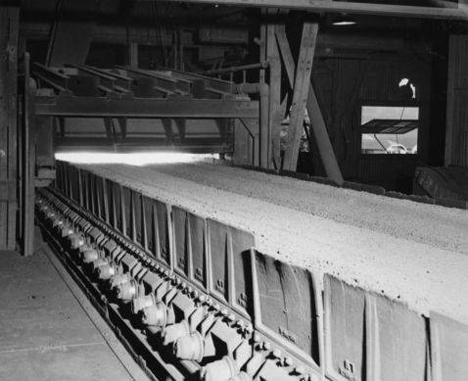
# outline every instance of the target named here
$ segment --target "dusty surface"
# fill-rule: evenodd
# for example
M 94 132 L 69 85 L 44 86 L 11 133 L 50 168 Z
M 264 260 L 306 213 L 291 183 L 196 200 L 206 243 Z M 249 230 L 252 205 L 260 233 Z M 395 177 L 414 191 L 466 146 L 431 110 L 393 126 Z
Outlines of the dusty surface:
M 381 293 L 406 303 L 413 309 L 427 315 L 432 309 L 468 324 L 468 214 L 464 211 L 414 203 L 346 190 L 243 170 L 206 164 L 189 165 L 185 164 L 141 168 L 122 165 L 82 165 L 87 169 L 169 203 L 180 206 L 206 217 L 210 217 L 253 232 L 256 236 L 258 249 L 266 254 L 309 268 L 317 274 L 330 273 L 352 284 Z
M 97 381 L 126 380 L 134 380 L 122 363 L 115 355 L 87 313 L 81 306 L 42 250 L 33 256 L 26 258 L 17 253 L 0 251 L 0 366 L 0 380 L 43 381 L 72 381 L 93 380 Z M 118 340 L 109 336 L 108 340 Z
M 364 228 L 417 242 L 427 243 L 443 249 L 448 249 L 468 254 L 468 215 L 466 211 L 422 204 L 405 200 L 401 200 L 345 189 L 339 189 L 317 183 L 304 181 L 226 166 L 207 164 L 170 164 L 150 167 L 161 172 L 179 177 L 218 189 L 262 200 L 303 212 L 333 220 L 341 223 Z

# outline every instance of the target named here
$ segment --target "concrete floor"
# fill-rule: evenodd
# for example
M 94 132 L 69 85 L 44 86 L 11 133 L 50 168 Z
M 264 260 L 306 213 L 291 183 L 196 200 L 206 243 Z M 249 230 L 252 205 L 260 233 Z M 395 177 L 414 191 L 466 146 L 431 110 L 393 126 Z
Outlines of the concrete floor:
M 96 328 L 104 325 L 96 320 L 97 311 L 88 312 L 82 306 L 83 302 L 76 292 L 65 283 L 66 277 L 57 271 L 53 264 L 57 265 L 56 259 L 52 262 L 41 248 L 35 256 L 25 258 L 14 252 L 0 252 L 0 380 L 32 380 L 36 381 L 51 380 L 129 380 L 146 378 L 137 372 L 137 377 L 132 371 L 139 369 L 109 329 L 105 333 Z

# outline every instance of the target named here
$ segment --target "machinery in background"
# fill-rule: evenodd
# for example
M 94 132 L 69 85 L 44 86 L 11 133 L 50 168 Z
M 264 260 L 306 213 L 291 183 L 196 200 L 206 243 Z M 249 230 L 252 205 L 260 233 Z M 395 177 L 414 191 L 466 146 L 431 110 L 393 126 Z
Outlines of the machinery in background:
M 75 151 L 109 151 L 113 152 L 144 151 L 164 151 L 198 153 L 213 153 L 232 156 L 233 161 L 239 164 L 257 165 L 259 160 L 259 102 L 242 93 L 231 82 L 165 68 L 150 71 L 127 67 L 103 69 L 77 64 L 64 67 L 48 67 L 37 63 L 30 65 L 29 54 L 25 52 L 20 79 L 24 85 L 20 92 L 19 132 L 12 128 L 9 135 L 13 142 L 21 142 L 18 152 L 1 152 L 13 159 L 21 155 L 18 182 L 15 171 L 5 171 L 12 176 L 12 180 L 0 182 L 2 194 L 10 195 L 15 202 L 4 202 L 7 209 L 5 227 L 9 249 L 14 249 L 19 236 L 25 256 L 33 253 L 32 243 L 34 227 L 33 211 L 35 188 L 48 186 L 55 178 L 55 153 Z M 8 112 L 12 119 L 12 125 L 16 125 L 15 112 Z M 13 163 L 16 170 L 16 160 L 4 162 Z M 16 81 L 16 65 L 13 71 Z M 14 144 L 8 142 L 11 151 Z M 21 195 L 18 203 L 17 194 Z
M 32 75 L 38 83 L 35 112 L 37 116 L 49 118 L 49 122 L 54 124 L 55 151 L 129 151 L 168 150 L 209 153 L 232 154 L 234 150 L 234 127 L 236 119 L 241 119 L 251 126 L 258 122 L 258 102 L 251 100 L 246 94 L 235 94 L 232 82 L 187 73 L 170 69 L 146 70 L 129 67 L 118 67 L 103 69 L 77 64 L 60 67 L 49 67 L 36 63 L 32 69 Z M 253 150 L 256 142 L 253 137 L 251 143 Z M 250 135 L 254 137 L 259 132 L 254 130 Z

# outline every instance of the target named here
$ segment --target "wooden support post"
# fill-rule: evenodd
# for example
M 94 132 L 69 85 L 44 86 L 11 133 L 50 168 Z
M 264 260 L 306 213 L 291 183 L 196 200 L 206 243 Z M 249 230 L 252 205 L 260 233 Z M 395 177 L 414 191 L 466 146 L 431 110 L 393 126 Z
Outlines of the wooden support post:
M 307 98 L 309 90 L 314 54 L 318 29 L 318 23 L 304 22 L 298 62 L 296 70 L 292 104 L 290 118 L 290 124 L 285 148 L 284 161 L 284 169 L 292 171 L 296 171 L 298 158 L 300 140 L 303 132 L 303 124 Z
M 108 117 L 104 118 L 104 124 L 106 131 L 106 136 L 109 142 L 113 144 L 115 143 L 115 138 L 113 122 L 112 118 Z
M 181 144 L 184 143 L 186 134 L 186 119 L 182 118 L 177 118 L 173 120 L 178 131 L 179 141 Z
M 139 58 L 138 47 L 138 43 L 134 42 L 131 42 L 129 45 L 129 62 L 131 67 L 134 68 L 138 68 L 139 66 Z
M 49 116 L 44 117 L 36 117 L 35 125 L 36 125 L 35 137 L 36 153 L 36 170 L 39 171 L 41 167 L 47 167 L 52 168 L 55 166 L 54 151 L 54 122 L 53 117 Z
M 446 166 L 453 165 L 468 167 L 468 112 L 466 106 L 468 99 L 468 34 L 450 35 L 449 40 L 448 81 L 447 94 L 447 118 L 446 127 L 445 158 L 444 162 Z
M 172 128 L 172 119 L 168 118 L 164 118 L 160 120 L 162 122 L 166 137 L 166 145 L 173 145 L 174 135 Z
M 19 7 L 6 7 L 0 6 L 0 57 L 0 97 L 0 250 L 14 250 L 16 246 L 16 236 L 18 201 L 18 139 L 17 116 L 17 59 L 19 16 Z
M 306 105 L 311 122 L 311 126 L 327 176 L 341 185 L 343 182 L 343 178 L 331 143 L 323 116 L 320 109 L 312 83 L 310 83 Z M 295 65 L 284 28 L 279 28 L 276 33 L 279 48 L 284 64 L 285 70 L 292 90 L 294 86 L 294 81 Z
M 266 29 L 266 58 L 269 63 L 270 73 L 269 79 L 270 77 L 269 110 L 269 122 L 268 122 L 271 147 L 268 160 L 268 167 L 279 169 L 281 168 L 280 142 L 281 128 L 281 121 L 284 115 L 281 114 L 281 63 L 277 43 L 276 44 L 275 31 L 279 24 L 268 22 Z M 271 9 L 266 12 L 270 15 L 274 15 L 279 11 L 275 9 Z
M 310 121 L 319 152 L 327 177 L 335 181 L 342 186 L 344 180 L 336 158 L 334 150 L 329 137 L 327 128 L 317 100 L 315 92 L 311 84 L 308 95 L 307 104 L 307 110 L 309 115 Z
M 260 144 L 260 167 L 267 168 L 269 164 L 270 150 L 269 118 L 269 95 L 260 98 L 260 138 L 259 136 Z M 266 23 L 262 23 L 260 30 L 260 62 L 265 61 L 267 58 L 266 52 L 267 40 L 267 27 Z M 260 70 L 259 82 L 261 85 L 266 86 L 266 77 L 265 68 Z M 262 15 L 265 15 L 266 11 L 262 9 Z
M 185 70 L 184 59 L 184 51 L 183 34 L 181 29 L 178 29 L 178 48 L 179 52 L 178 56 L 179 60 L 179 65 L 178 63 L 179 70 Z
M 123 117 L 117 119 L 120 129 L 120 137 L 119 141 L 123 142 L 126 138 L 127 134 L 127 118 Z
M 55 179 L 56 173 L 55 169 L 54 146 L 54 137 L 55 133 L 54 128 L 54 117 L 50 116 L 43 117 L 39 116 L 35 118 L 35 129 L 34 133 L 35 139 L 35 163 L 32 164 L 35 166 L 35 180 L 34 178 L 35 187 L 41 187 L 48 186 Z
M 290 47 L 289 42 L 287 38 L 285 28 L 284 26 L 279 26 L 276 31 L 276 37 L 280 53 L 284 63 L 284 67 L 290 84 L 291 90 L 294 88 L 294 84 L 295 64 Z
M 234 143 L 235 149 L 234 148 L 233 163 L 237 165 L 249 165 L 258 166 L 259 164 L 258 151 L 259 153 L 258 147 L 259 125 L 258 120 L 252 119 L 235 119 Z
M 22 195 L 23 199 L 22 204 L 22 218 L 23 224 L 22 233 L 22 247 L 23 255 L 28 256 L 34 254 L 34 247 L 33 243 L 34 237 L 34 216 L 35 194 L 35 163 L 36 159 L 35 146 L 35 106 L 34 102 L 35 98 L 35 86 L 33 82 L 30 78 L 30 58 L 29 53 L 25 53 L 25 77 L 23 100 L 23 127 L 22 140 L 23 174 Z

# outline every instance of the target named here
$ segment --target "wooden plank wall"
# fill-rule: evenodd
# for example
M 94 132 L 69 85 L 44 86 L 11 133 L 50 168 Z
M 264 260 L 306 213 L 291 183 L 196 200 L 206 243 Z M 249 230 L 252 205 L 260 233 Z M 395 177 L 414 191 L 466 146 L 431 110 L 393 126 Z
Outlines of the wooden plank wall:
M 0 250 L 14 250 L 16 246 L 16 225 L 18 206 L 18 191 L 17 134 L 17 52 L 19 9 L 15 7 L 0 7 L 0 54 L 1 58 L 0 63 Z
M 468 34 L 451 35 L 449 39 L 448 87 L 447 88 L 447 124 L 445 154 L 445 165 L 455 165 L 468 167 L 468 114 L 467 110 L 468 94 Z
M 431 90 L 431 66 L 430 61 L 419 60 L 411 57 L 405 58 L 395 56 L 360 58 L 319 58 L 315 64 L 313 79 L 319 101 L 340 166 L 345 178 L 384 186 L 390 190 L 398 189 L 399 177 L 407 178 L 409 173 L 413 172 L 418 163 L 426 162 L 429 154 L 428 143 L 431 138 L 431 112 L 430 108 Z M 398 85 L 402 78 L 407 78 L 416 85 L 417 100 L 408 102 L 420 107 L 421 127 L 419 131 L 418 143 L 419 155 L 412 157 L 375 158 L 370 155 L 361 155 L 361 137 L 360 133 L 361 115 L 361 104 L 398 105 L 405 101 Z

